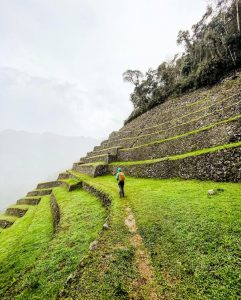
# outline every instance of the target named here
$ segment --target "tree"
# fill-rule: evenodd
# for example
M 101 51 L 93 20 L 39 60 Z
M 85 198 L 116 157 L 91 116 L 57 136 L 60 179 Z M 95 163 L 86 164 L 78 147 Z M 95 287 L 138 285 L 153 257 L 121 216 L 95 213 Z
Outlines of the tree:
M 180 45 L 184 43 L 184 44 L 186 51 L 190 51 L 190 50 L 192 47 L 190 34 L 188 30 L 186 31 L 184 31 L 180 30 L 178 34 L 177 40 L 177 44 Z
M 167 62 L 162 62 L 156 70 L 149 69 L 144 76 L 139 70 L 127 70 L 123 75 L 123 79 L 135 85 L 134 91 L 131 95 L 131 99 L 135 109 L 131 116 L 131 119 L 149 109 L 165 101 L 171 95 L 178 95 L 189 90 L 214 84 L 231 71 L 241 68 L 241 18 L 240 14 L 241 6 L 241 0 L 210 0 L 211 4 L 207 9 L 201 20 L 192 26 L 192 31 L 184 30 L 180 30 L 178 34 L 177 41 L 178 45 L 182 44 L 186 50 L 180 55 L 175 55 L 173 59 Z
M 123 78 L 124 81 L 129 82 L 130 82 L 136 86 L 138 86 L 140 83 L 140 79 L 143 78 L 143 75 L 141 71 L 137 70 L 128 70 L 126 71 L 122 74 Z
M 240 1 L 238 0 L 234 1 L 236 2 L 236 6 L 237 20 L 238 33 L 240 34 L 240 20 L 239 9 L 239 5 Z

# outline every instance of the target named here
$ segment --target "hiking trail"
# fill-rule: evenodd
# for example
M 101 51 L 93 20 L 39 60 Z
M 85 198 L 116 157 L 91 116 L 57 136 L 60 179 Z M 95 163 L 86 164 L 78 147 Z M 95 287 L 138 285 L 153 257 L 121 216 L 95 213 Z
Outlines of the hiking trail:
M 135 248 L 135 254 L 137 267 L 140 275 L 139 279 L 134 281 L 133 283 L 134 291 L 139 289 L 144 290 L 148 300 L 159 300 L 165 298 L 161 298 L 157 296 L 156 288 L 155 273 L 150 261 L 150 257 L 146 248 L 143 242 L 143 240 L 139 233 L 133 213 L 130 207 L 126 207 L 125 210 L 127 215 L 125 219 L 125 224 L 128 228 L 130 233 L 132 233 L 130 240 L 131 245 Z M 138 297 L 133 299 L 140 299 Z

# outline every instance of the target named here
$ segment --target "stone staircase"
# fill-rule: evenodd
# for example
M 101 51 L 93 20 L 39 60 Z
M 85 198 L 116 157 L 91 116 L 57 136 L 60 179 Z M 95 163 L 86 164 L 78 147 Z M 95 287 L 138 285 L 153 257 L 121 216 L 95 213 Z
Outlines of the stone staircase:
M 28 192 L 26 196 L 16 201 L 16 205 L 13 205 L 7 208 L 4 214 L 0 214 L 0 229 L 6 229 L 13 225 L 15 222 L 17 220 L 25 215 L 30 207 L 38 205 L 44 196 L 51 196 L 51 203 L 54 220 L 56 219 L 55 215 L 56 211 L 56 205 L 54 202 L 53 189 L 60 186 L 64 186 L 70 192 L 76 189 L 82 188 L 82 182 L 76 179 L 75 175 L 73 173 L 66 171 L 67 172 L 60 173 L 56 181 L 43 182 L 38 184 L 35 190 Z
M 32 191 L 28 192 L 26 196 L 18 200 L 17 199 L 16 205 L 11 206 L 7 208 L 4 214 L 0 214 L 0 228 L 7 228 L 13 225 L 15 221 L 24 216 L 27 212 L 29 208 L 29 207 L 34 206 L 39 204 L 43 196 L 50 195 L 52 192 L 53 188 L 62 185 L 62 181 L 52 181 L 50 182 L 46 182 L 38 184 L 36 189 Z

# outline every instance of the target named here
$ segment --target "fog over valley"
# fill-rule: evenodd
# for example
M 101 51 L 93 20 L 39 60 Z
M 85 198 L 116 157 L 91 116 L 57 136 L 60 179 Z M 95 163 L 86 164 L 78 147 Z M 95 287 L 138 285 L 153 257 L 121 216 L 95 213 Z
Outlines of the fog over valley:
M 0 165 L 1 169 L 0 178 L 0 211 L 4 210 L 7 206 L 15 203 L 18 199 L 23 197 L 29 191 L 35 188 L 38 183 L 42 181 L 57 179 L 58 173 L 71 167 L 73 162 L 77 161 L 100 142 L 97 139 L 85 137 L 70 137 L 58 135 L 50 133 L 31 133 L 23 131 L 8 130 L 0 131 Z

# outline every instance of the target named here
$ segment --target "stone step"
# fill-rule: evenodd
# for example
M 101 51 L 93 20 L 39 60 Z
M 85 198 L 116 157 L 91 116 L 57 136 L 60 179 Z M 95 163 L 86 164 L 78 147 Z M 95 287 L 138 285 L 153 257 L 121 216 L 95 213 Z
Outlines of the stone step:
M 57 187 L 61 185 L 62 184 L 58 181 L 49 181 L 51 182 L 46 182 L 40 183 L 37 185 L 37 189 L 45 189 Z
M 58 181 L 60 179 L 66 179 L 71 178 L 71 174 L 70 174 L 66 172 L 62 172 L 64 173 L 60 173 L 58 177 Z
M 16 219 L 17 218 L 9 218 L 9 216 L 4 215 L 0 215 L 0 227 L 5 229 L 10 227 L 11 226 L 12 226 Z
M 52 191 L 52 189 L 43 189 L 37 190 L 36 188 L 36 190 L 28 192 L 27 195 L 27 197 L 37 196 L 41 196 L 50 195 Z
M 82 160 L 84 160 L 84 164 L 96 162 L 106 162 L 107 160 L 108 155 L 104 154 L 102 155 L 100 155 L 88 157 L 83 158 Z
M 106 148 L 101 150 L 96 150 L 96 151 L 94 150 L 90 152 L 88 152 L 86 157 L 89 158 L 87 157 L 102 155 L 116 155 L 114 156 L 118 155 L 118 151 L 122 148 L 120 147 L 114 147 L 110 148 Z
M 5 214 L 10 216 L 23 217 L 27 211 L 29 209 L 26 207 L 22 208 L 20 207 L 14 206 L 16 207 L 11 207 L 7 208 Z
M 77 162 L 75 162 L 72 167 L 72 169 L 74 169 L 79 166 L 85 163 L 81 161 Z M 70 177 L 68 178 L 71 178 L 71 174 Z M 66 177 L 66 179 L 67 179 L 67 178 Z
M 70 182 L 63 180 L 63 185 L 66 186 L 66 187 L 68 190 L 70 192 L 74 190 L 82 188 L 82 181 L 77 180 L 72 182 Z
M 106 154 L 100 154 L 102 155 L 97 155 L 86 157 L 84 159 L 84 164 L 92 163 L 97 162 L 103 162 L 108 164 L 109 163 L 116 161 L 117 156 L 116 155 Z M 77 164 L 80 165 L 82 164 Z
M 76 165 L 74 169 L 73 167 L 73 170 L 78 172 L 82 174 L 86 174 L 91 176 L 94 177 L 101 176 L 107 173 L 108 171 L 108 166 L 107 164 L 103 164 L 99 163 L 101 164 L 88 164 Z
M 20 205 L 38 205 L 41 200 L 41 197 L 31 197 L 27 198 L 24 198 L 17 200 L 17 204 Z

